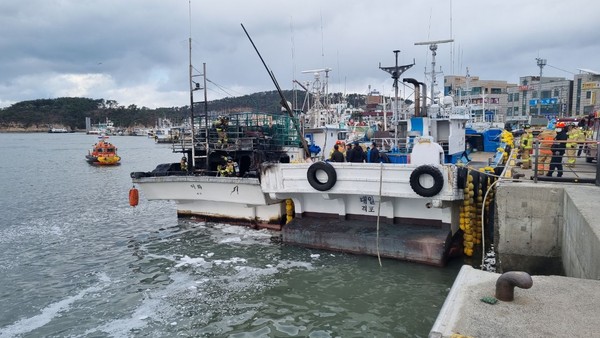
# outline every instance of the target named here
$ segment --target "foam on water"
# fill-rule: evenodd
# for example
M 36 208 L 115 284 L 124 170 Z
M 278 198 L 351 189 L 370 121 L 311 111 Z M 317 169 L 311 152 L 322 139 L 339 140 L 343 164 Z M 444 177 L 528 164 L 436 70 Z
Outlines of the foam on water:
M 81 291 L 76 295 L 67 298 L 55 303 L 50 304 L 46 308 L 42 309 L 40 314 L 29 318 L 24 318 L 6 327 L 0 329 L 0 338 L 4 338 L 13 337 L 25 334 L 43 326 L 49 323 L 54 318 L 63 313 L 68 312 L 72 304 L 82 299 L 89 293 L 100 291 L 103 287 L 99 286 L 93 286 Z M 101 279 L 104 282 L 108 282 L 107 276 L 103 275 Z

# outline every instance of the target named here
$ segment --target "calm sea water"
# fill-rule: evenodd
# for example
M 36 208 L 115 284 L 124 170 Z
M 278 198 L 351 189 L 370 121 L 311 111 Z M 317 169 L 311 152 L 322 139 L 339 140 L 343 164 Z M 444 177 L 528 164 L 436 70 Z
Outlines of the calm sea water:
M 159 163 L 179 161 L 180 155 L 172 153 L 167 145 L 159 145 L 145 137 L 110 137 L 123 159 L 119 167 L 91 167 L 83 158 L 97 138 L 83 134 L 0 134 L 0 263 L 0 337 L 426 337 L 460 268 L 460 262 L 452 262 L 448 267 L 440 268 L 383 259 L 381 268 L 376 258 L 328 252 L 282 245 L 278 240 L 278 233 L 221 224 L 206 223 L 177 218 L 174 203 L 166 201 L 147 201 L 140 190 L 140 205 L 133 209 L 128 203 L 131 171 L 150 171 Z

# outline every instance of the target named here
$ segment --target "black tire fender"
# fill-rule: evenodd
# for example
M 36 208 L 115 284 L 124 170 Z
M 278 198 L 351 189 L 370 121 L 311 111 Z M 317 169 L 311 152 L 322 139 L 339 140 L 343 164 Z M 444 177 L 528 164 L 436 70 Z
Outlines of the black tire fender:
M 431 197 L 436 195 L 442 190 L 444 183 L 444 178 L 442 172 L 437 168 L 433 166 L 429 165 L 423 165 L 418 167 L 411 173 L 409 182 L 414 192 L 423 197 Z M 420 179 L 422 175 L 427 175 L 433 177 L 433 186 L 426 188 L 420 183 Z
M 465 167 L 458 167 L 457 170 L 457 186 L 459 189 L 463 189 L 465 188 L 467 183 L 468 169 Z
M 337 175 L 334 167 L 330 163 L 324 162 L 315 162 L 308 168 L 307 173 L 307 179 L 310 185 L 315 189 L 321 191 L 326 191 L 332 188 L 335 184 L 337 180 Z M 319 181 L 316 174 L 320 171 L 324 171 L 327 176 L 327 180 L 324 182 Z

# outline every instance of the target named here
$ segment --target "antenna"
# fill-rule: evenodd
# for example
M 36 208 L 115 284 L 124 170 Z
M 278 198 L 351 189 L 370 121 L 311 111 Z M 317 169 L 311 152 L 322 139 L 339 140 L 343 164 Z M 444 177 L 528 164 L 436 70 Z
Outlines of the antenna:
M 447 43 L 454 42 L 454 40 L 452 39 L 448 39 L 446 40 L 441 40 L 421 42 L 414 43 L 414 45 L 429 45 L 429 49 L 430 49 L 432 53 L 432 57 L 431 84 L 431 88 L 430 99 L 433 104 L 434 92 L 434 87 L 437 85 L 436 78 L 435 64 L 436 64 L 435 58 L 437 49 L 437 45 L 443 43 Z

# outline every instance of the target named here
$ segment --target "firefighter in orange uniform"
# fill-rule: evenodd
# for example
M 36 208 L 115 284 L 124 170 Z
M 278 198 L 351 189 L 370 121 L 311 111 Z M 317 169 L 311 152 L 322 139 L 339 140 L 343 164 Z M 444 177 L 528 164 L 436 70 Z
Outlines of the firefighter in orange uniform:
M 556 133 L 553 126 L 551 126 L 540 133 L 537 138 L 540 143 L 539 144 L 538 172 L 537 175 L 544 175 L 548 171 L 550 162 L 551 162 L 552 152 L 551 148 L 553 144 Z M 564 127 L 564 122 L 559 122 L 555 127 Z

